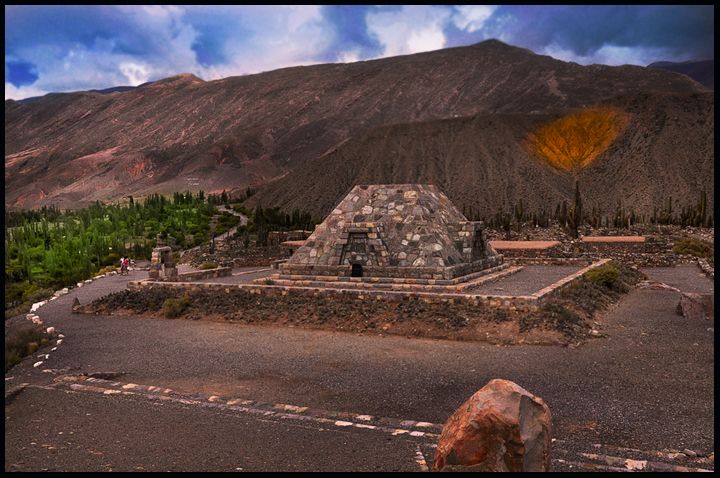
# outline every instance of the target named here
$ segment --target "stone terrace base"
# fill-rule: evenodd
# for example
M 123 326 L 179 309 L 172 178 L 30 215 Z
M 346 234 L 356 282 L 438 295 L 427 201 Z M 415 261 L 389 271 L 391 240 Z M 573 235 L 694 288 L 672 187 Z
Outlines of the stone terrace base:
M 353 278 L 329 276 L 285 276 L 278 274 L 271 275 L 270 280 L 276 285 L 299 287 L 369 290 L 405 291 L 451 293 L 458 292 L 499 280 L 522 270 L 523 266 L 511 266 L 507 264 L 502 265 L 450 280 L 387 278 Z M 269 278 L 255 279 L 254 283 L 265 283 Z
M 363 278 L 395 278 L 407 280 L 415 279 L 426 280 L 442 280 L 449 281 L 500 266 L 504 262 L 501 254 L 492 256 L 467 263 L 463 263 L 446 267 L 402 267 L 380 266 L 363 266 L 362 270 Z M 287 262 L 280 265 L 283 276 L 330 276 L 346 278 L 350 278 L 352 273 L 352 265 L 317 265 L 295 264 Z
M 425 291 L 421 288 L 433 286 L 414 285 L 412 290 L 370 290 L 347 288 L 343 284 L 328 282 L 326 287 L 309 287 L 296 285 L 256 284 L 238 284 L 218 283 L 182 282 L 130 281 L 127 287 L 131 290 L 139 290 L 147 288 L 164 287 L 188 291 L 214 290 L 220 293 L 242 292 L 270 296 L 335 297 L 339 300 L 385 300 L 393 302 L 406 301 L 421 301 L 429 303 L 459 303 L 477 306 L 481 305 L 512 310 L 535 310 L 543 305 L 545 301 L 564 288 L 576 281 L 587 271 L 606 263 L 611 259 L 602 259 L 579 270 L 530 295 L 498 296 L 453 290 L 447 285 L 444 292 Z M 512 273 L 512 267 L 498 272 L 507 274 Z

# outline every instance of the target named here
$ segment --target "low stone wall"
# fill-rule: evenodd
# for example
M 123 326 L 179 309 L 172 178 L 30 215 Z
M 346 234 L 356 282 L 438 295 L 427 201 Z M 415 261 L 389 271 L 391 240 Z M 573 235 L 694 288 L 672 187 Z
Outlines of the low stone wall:
M 249 284 L 193 283 L 183 282 L 132 281 L 128 283 L 128 290 L 140 290 L 144 288 L 167 287 L 190 291 L 214 290 L 219 292 L 228 293 L 242 291 L 254 294 L 271 296 L 310 297 L 322 296 L 344 300 L 378 300 L 394 302 L 411 301 L 415 300 L 430 303 L 441 303 L 462 304 L 476 306 L 484 306 L 514 310 L 528 311 L 537 310 L 538 306 L 537 298 L 530 296 L 496 296 L 461 294 L 455 294 L 409 291 L 390 291 L 339 289 Z
M 589 270 L 604 264 L 610 260 L 606 259 L 594 263 L 572 274 L 531 295 L 521 296 L 497 296 L 461 293 L 426 292 L 414 290 L 403 291 L 389 290 L 369 290 L 322 287 L 309 287 L 281 285 L 203 283 L 191 282 L 132 281 L 128 283 L 128 289 L 133 290 L 157 287 L 168 287 L 191 291 L 213 290 L 225 293 L 242 291 L 254 294 L 272 296 L 287 296 L 314 297 L 323 296 L 345 300 L 381 300 L 395 302 L 418 300 L 428 303 L 455 303 L 476 306 L 485 306 L 510 310 L 533 311 L 538 309 L 555 293 L 579 278 Z
M 548 286 L 531 295 L 538 300 L 544 302 L 548 300 L 553 296 L 579 278 L 588 271 L 601 266 L 611 261 L 611 259 L 602 259 L 602 260 L 595 262 L 584 268 Z
M 697 258 L 687 255 L 680 255 L 673 253 L 646 253 L 609 250 L 605 252 L 584 252 L 563 254 L 556 256 L 539 252 L 530 254 L 518 254 L 507 258 L 510 263 L 521 264 L 526 264 L 569 265 L 583 262 L 588 263 L 604 259 L 611 259 L 631 265 L 642 267 L 669 267 L 681 264 L 687 264 L 695 262 Z
M 588 257 L 584 258 L 570 257 L 533 257 L 522 256 L 518 257 L 514 257 L 507 262 L 512 264 L 523 265 L 551 265 L 562 266 L 571 265 L 573 266 L 588 265 L 592 264 L 593 259 Z
M 708 261 L 704 259 L 698 259 L 697 263 L 699 267 L 709 278 L 714 279 L 714 266 L 710 265 Z
M 228 267 L 221 267 L 217 268 L 190 272 L 186 273 L 178 274 L 176 281 L 179 282 L 183 282 L 201 280 L 222 277 L 226 277 L 231 275 L 232 268 Z

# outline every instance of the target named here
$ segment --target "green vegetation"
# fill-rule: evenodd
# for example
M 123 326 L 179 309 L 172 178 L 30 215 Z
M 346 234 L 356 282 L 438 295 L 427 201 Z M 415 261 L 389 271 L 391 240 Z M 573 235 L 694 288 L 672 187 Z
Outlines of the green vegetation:
M 690 238 L 676 241 L 673 247 L 673 252 L 680 254 L 686 254 L 701 258 L 712 260 L 714 257 L 714 244 L 702 240 Z
M 206 270 L 218 268 L 218 264 L 214 262 L 204 262 L 200 267 L 201 270 Z
M 205 197 L 202 191 L 198 193 L 175 193 L 170 199 L 160 195 L 151 195 L 141 204 L 129 196 L 129 202 L 121 205 L 108 205 L 98 202 L 84 209 L 62 212 L 54 208 L 5 213 L 5 309 L 15 308 L 29 300 L 30 294 L 41 289 L 55 289 L 73 284 L 90 277 L 100 271 L 114 270 L 121 256 L 129 256 L 135 259 L 149 259 L 158 235 L 176 248 L 190 248 L 211 239 L 210 220 L 215 213 L 216 196 Z M 220 216 L 219 225 L 226 228 L 237 223 L 238 217 L 227 214 Z
M 584 277 L 591 282 L 597 285 L 607 287 L 611 289 L 617 287 L 617 284 L 619 276 L 619 272 L 617 268 L 610 264 L 606 264 L 590 270 L 584 274 Z
M 36 352 L 41 346 L 45 346 L 49 344 L 50 336 L 40 329 L 34 327 L 20 330 L 5 337 L 5 372 L 21 361 L 25 357 Z
M 300 211 L 296 209 L 290 214 L 282 212 L 279 207 L 262 209 L 262 206 L 258 205 L 249 221 L 248 229 L 257 233 L 257 244 L 261 246 L 267 246 L 269 231 L 308 230 L 312 230 L 313 226 L 322 221 L 313 219 L 310 213 Z
M 178 299 L 174 298 L 169 298 L 165 300 L 162 307 L 163 313 L 166 318 L 171 319 L 176 318 L 181 315 L 184 310 L 190 305 L 191 301 L 189 294 L 185 293 L 182 297 Z

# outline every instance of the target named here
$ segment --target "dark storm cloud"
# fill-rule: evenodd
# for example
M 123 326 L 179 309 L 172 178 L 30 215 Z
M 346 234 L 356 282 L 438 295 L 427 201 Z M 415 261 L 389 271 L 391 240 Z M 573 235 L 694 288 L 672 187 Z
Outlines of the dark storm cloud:
M 557 48 L 571 52 L 581 57 L 590 56 L 605 46 L 645 49 L 655 49 L 665 51 L 669 55 L 677 57 L 711 58 L 714 54 L 714 6 L 517 6 L 513 5 L 499 7 L 479 30 L 473 32 L 463 31 L 450 24 L 448 30 L 448 46 L 458 45 L 493 37 L 499 37 L 510 43 L 537 51 L 549 47 Z M 670 60 L 678 58 L 664 58 Z
M 714 6 L 445 6 L 377 6 L 355 5 L 325 6 L 167 6 L 44 6 L 5 6 L 5 98 L 20 98 L 52 91 L 70 91 L 142 83 L 189 71 L 207 80 L 291 66 L 327 62 L 362 60 L 470 44 L 492 38 L 564 60 L 581 63 L 644 64 L 659 60 L 677 61 L 714 57 Z

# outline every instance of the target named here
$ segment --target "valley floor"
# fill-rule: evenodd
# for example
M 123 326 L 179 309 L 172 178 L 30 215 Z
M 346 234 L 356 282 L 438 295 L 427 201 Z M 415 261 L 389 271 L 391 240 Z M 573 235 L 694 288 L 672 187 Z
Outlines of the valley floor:
M 712 469 L 714 440 L 714 319 L 691 322 L 674 312 L 680 295 L 672 290 L 636 289 L 596 318 L 605 337 L 594 339 L 576 348 L 552 346 L 498 346 L 487 344 L 182 320 L 158 320 L 129 317 L 76 315 L 69 312 L 75 296 L 83 303 L 125 287 L 126 281 L 146 277 L 143 271 L 124 276 L 107 276 L 44 305 L 37 314 L 64 335 L 63 343 L 36 369 L 33 355 L 6 374 L 5 470 L 156 470 L 358 470 L 424 470 L 432 459 L 439 427 L 463 401 L 493 378 L 507 378 L 545 399 L 553 415 L 553 468 L 560 470 L 629 468 L 659 469 L 675 467 Z M 642 270 L 650 277 L 686 291 L 712 291 L 714 285 L 694 266 Z M 54 381 L 61 376 L 113 371 L 123 373 L 109 381 Z M 667 454 L 662 450 L 689 450 L 684 454 Z

